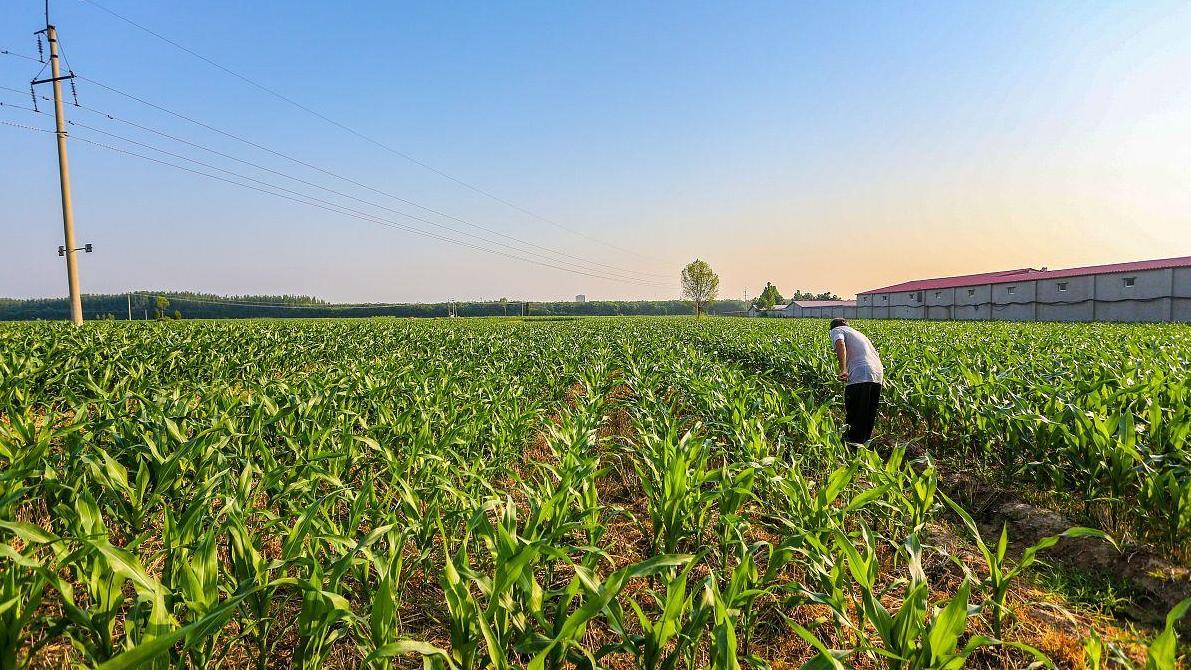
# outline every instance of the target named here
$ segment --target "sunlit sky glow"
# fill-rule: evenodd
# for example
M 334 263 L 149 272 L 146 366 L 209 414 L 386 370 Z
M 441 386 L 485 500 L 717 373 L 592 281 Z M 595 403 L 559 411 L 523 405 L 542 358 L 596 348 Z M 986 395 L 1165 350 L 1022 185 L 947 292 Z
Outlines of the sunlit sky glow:
M 767 280 L 782 289 L 833 290 L 843 295 L 909 279 L 1028 266 L 1060 267 L 1191 254 L 1191 9 L 1188 3 L 621 3 L 163 2 L 102 0 L 104 5 L 395 148 L 549 219 L 640 254 L 624 254 L 495 202 L 316 119 L 78 0 L 55 0 L 54 19 L 74 71 L 375 187 L 497 231 L 597 262 L 668 275 L 673 285 L 683 263 L 701 256 L 721 274 L 723 297 L 755 296 Z M 677 290 L 577 276 L 447 244 L 275 198 L 74 142 L 71 147 L 78 239 L 98 249 L 80 260 L 84 292 L 117 292 L 137 288 L 205 290 L 220 293 L 304 293 L 341 301 L 512 298 L 671 298 Z M 65 293 L 53 135 L 0 126 L 0 296 L 57 296 Z M 231 154 L 397 208 L 415 211 L 80 82 L 79 102 Z M 0 4 L 0 48 L 35 55 L 42 2 L 17 0 Z M 280 184 L 286 181 L 162 140 L 69 108 L 73 119 Z M 0 55 L 0 85 L 25 90 L 39 64 Z M 52 119 L 0 106 L 0 120 L 49 128 Z M 28 105 L 28 96 L 0 91 L 0 103 Z

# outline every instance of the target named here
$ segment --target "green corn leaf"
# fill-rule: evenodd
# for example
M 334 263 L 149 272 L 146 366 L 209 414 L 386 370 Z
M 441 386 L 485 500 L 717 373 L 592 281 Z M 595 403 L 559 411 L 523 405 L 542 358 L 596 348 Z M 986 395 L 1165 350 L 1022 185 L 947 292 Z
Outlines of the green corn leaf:
M 34 544 L 49 544 L 59 541 L 58 537 L 36 525 L 30 523 L 17 521 L 0 521 L 0 528 L 8 530 L 27 543 Z
M 689 555 L 661 555 L 615 571 L 586 599 L 580 607 L 567 618 L 548 646 L 537 654 L 527 666 L 528 670 L 543 670 L 547 655 L 559 644 L 569 644 L 575 637 L 577 632 L 608 605 L 620 592 L 629 580 L 654 575 L 669 569 L 683 566 L 695 557 Z
M 201 639 L 211 631 L 221 626 L 234 611 L 241 601 L 253 591 L 246 591 L 229 598 L 211 613 L 201 619 L 163 635 L 146 641 L 96 666 L 95 670 L 130 670 L 141 667 L 173 648 L 179 641 L 183 641 L 183 648 L 188 647 Z
M 448 668 L 452 670 L 457 667 L 449 653 L 442 649 L 427 642 L 416 640 L 401 640 L 396 642 L 386 644 L 377 648 L 365 658 L 364 664 L 370 664 L 375 661 L 410 654 L 418 654 L 424 657 L 431 657 L 439 660 Z
M 1191 597 L 1177 604 L 1167 615 L 1164 629 L 1150 644 L 1147 650 L 1146 661 L 1146 670 L 1176 670 L 1177 636 L 1175 625 L 1191 608 Z
M 965 631 L 968 617 L 968 604 L 970 593 L 970 586 L 966 578 L 951 600 L 935 618 L 932 622 L 927 637 L 927 643 L 929 651 L 928 657 L 933 667 L 940 661 L 954 654 L 958 638 Z

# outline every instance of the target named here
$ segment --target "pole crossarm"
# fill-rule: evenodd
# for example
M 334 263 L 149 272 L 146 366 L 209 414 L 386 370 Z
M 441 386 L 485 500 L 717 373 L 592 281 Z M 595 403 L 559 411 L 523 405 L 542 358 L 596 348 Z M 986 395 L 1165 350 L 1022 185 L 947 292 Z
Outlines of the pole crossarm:
M 31 81 L 31 85 L 37 85 L 47 83 L 57 82 L 58 81 L 74 79 L 77 75 L 71 73 L 66 75 L 40 79 Z

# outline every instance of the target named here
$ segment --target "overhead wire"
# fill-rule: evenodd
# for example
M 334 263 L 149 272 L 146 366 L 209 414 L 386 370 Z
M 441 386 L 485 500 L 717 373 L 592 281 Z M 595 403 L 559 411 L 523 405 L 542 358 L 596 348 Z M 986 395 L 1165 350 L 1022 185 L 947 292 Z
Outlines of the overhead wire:
M 41 110 L 16 104 L 0 101 L 0 107 L 16 109 L 32 112 L 32 113 L 43 114 Z M 9 90 L 16 90 L 5 87 L 0 86 L 0 89 Z
M 72 120 L 68 121 L 70 125 L 99 133 L 119 141 L 131 144 L 241 179 L 331 207 L 335 207 L 350 213 L 392 223 L 397 223 L 369 213 L 271 183 L 145 143 Z M 326 189 L 341 196 L 390 211 L 400 216 L 490 244 L 502 247 L 518 254 L 533 253 L 501 242 L 448 227 L 428 219 L 412 215 L 332 190 Z M 571 271 L 577 268 L 590 276 L 654 287 L 668 287 L 672 286 L 657 281 L 587 268 L 565 261 L 555 261 L 551 259 L 551 266 Z M 0 105 L 45 115 L 49 113 L 0 101 Z M 294 179 L 301 180 L 242 160 L 248 165 Z M 0 86 L 4 90 L 19 92 L 11 88 Z M 410 226 L 411 231 L 426 232 Z M 77 139 L 85 139 L 75 135 L 71 135 Z
M 572 228 L 450 174 L 347 125 L 333 119 L 243 74 L 229 68 L 141 24 L 106 7 L 95 0 L 81 0 L 126 23 L 226 73 L 298 109 L 456 184 L 532 218 L 615 250 L 633 255 L 646 260 L 655 260 L 639 252 L 616 245 L 577 229 Z
M 307 168 L 427 212 L 541 251 L 602 268 L 599 272 L 610 271 L 626 274 L 669 279 L 672 275 L 640 270 L 601 262 L 535 243 L 424 205 L 342 175 L 199 120 L 182 113 L 162 106 L 83 75 L 76 77 L 103 89 L 228 138 Z M 221 156 L 260 169 L 330 192 L 394 212 L 406 216 L 406 214 L 302 179 L 231 156 L 227 154 L 118 117 L 110 113 L 83 105 L 75 104 L 80 108 L 132 126 Z M 25 94 L 17 89 L 0 86 L 0 89 Z
M 244 188 L 357 219 L 393 228 L 467 248 L 565 272 L 606 280 L 669 289 L 670 285 L 652 283 L 589 272 L 493 249 L 448 237 L 364 213 L 332 203 L 321 201 L 304 194 L 293 196 L 234 180 L 158 159 L 73 134 L 72 139 L 112 151 Z M 48 132 L 43 129 L 27 126 L 24 129 Z M 268 187 L 284 191 L 282 187 L 270 185 Z M 19 124 L 4 123 L 9 126 L 23 127 Z M 242 178 L 246 178 L 236 173 L 231 173 Z
M 22 58 L 32 61 L 40 63 L 44 62 L 43 60 L 38 58 L 15 52 L 5 49 L 0 50 L 0 55 L 4 55 Z
M 72 121 L 68 121 L 71 125 L 104 135 L 113 139 L 147 149 L 181 160 L 242 179 L 295 196 L 306 198 L 314 202 L 343 209 L 344 211 L 365 216 L 374 216 L 367 212 L 293 190 L 262 180 L 179 154 L 142 142 L 84 124 Z M 461 234 L 484 243 L 494 244 L 516 253 L 526 253 L 522 249 L 496 241 L 452 229 L 446 228 L 450 232 Z M 404 217 L 429 225 L 445 228 L 433 221 L 376 205 Z M 634 282 L 652 286 L 662 286 L 657 282 L 647 282 L 634 277 L 608 274 L 607 278 Z M 578 267 L 573 264 L 557 261 L 571 268 Z
M 352 179 L 252 141 L 152 103 L 89 78 L 80 76 L 80 78 L 103 88 L 237 141 L 308 168 L 430 213 L 542 251 L 619 273 L 669 279 L 672 275 L 644 271 L 600 262 L 525 240 L 463 218 L 446 213 Z M 403 213 L 312 182 L 240 159 L 219 151 L 202 146 L 118 117 L 113 114 L 79 105 L 84 109 L 161 136 L 291 179 L 317 188 L 404 215 Z
M 13 127 L 29 130 L 48 133 L 54 133 L 55 131 L 43 128 L 12 122 L 5 120 L 0 120 L 0 124 Z

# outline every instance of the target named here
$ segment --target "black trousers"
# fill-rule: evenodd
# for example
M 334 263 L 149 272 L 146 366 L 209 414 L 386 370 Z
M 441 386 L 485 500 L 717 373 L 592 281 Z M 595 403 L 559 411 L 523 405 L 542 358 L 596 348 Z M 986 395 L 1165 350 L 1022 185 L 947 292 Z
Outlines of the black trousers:
M 862 382 L 846 385 L 844 396 L 846 419 L 848 427 L 844 437 L 847 442 L 861 444 L 865 443 L 870 439 L 874 426 L 882 388 L 881 384 L 873 382 Z

